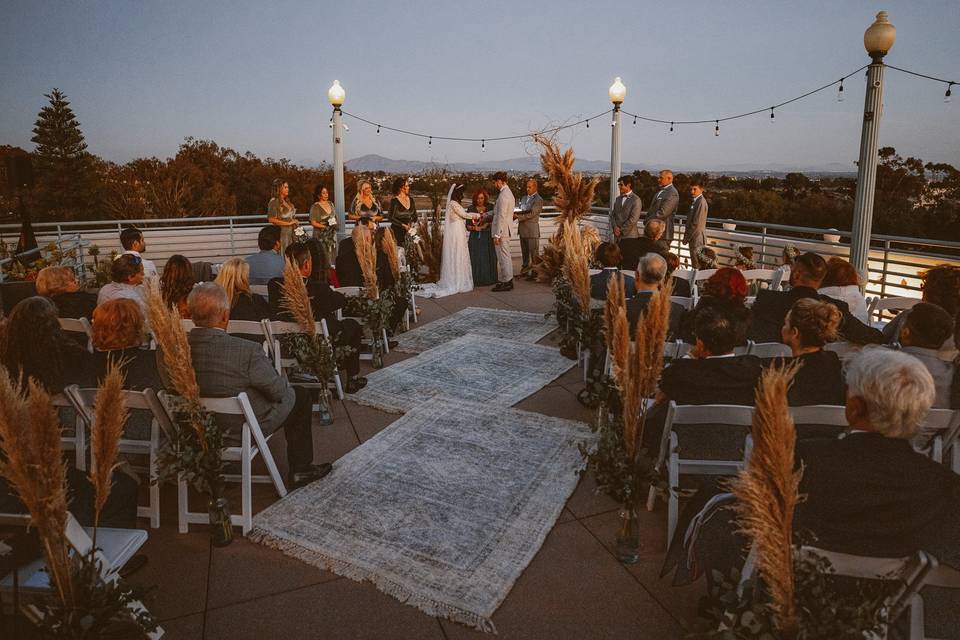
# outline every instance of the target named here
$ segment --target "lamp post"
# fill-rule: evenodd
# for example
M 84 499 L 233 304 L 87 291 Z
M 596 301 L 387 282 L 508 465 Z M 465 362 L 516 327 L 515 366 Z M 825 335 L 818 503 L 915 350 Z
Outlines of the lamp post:
M 337 219 L 337 229 L 338 239 L 343 239 L 347 235 L 345 225 L 344 165 L 342 138 L 343 140 L 343 127 L 341 107 L 345 99 L 345 91 L 341 86 L 338 80 L 334 80 L 333 84 L 328 91 L 328 99 L 333 108 L 332 119 L 333 143 L 334 183 L 334 206 Z
M 620 107 L 626 97 L 626 88 L 620 77 L 616 77 L 608 92 L 609 97 L 613 105 L 611 128 L 612 127 L 610 185 L 610 199 L 609 210 L 612 215 L 615 200 L 618 194 L 617 183 L 620 177 L 621 157 L 620 143 L 621 131 L 621 116 Z
M 850 256 L 850 261 L 866 283 L 869 277 L 869 255 L 878 158 L 878 142 L 879 124 L 882 111 L 882 86 L 885 67 L 882 60 L 894 44 L 897 30 L 888 20 L 886 11 L 879 11 L 875 21 L 864 33 L 864 47 L 873 60 L 868 68 L 856 190 L 854 206 Z

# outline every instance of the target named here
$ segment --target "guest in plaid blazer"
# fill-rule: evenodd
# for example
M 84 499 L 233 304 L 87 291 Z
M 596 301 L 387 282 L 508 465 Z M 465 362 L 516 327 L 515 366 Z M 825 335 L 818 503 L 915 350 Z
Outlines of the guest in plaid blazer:
M 201 395 L 211 397 L 229 397 L 245 392 L 248 396 L 261 428 L 266 436 L 282 428 L 286 439 L 290 486 L 296 488 L 325 476 L 332 468 L 329 463 L 313 465 L 313 444 L 311 428 L 312 394 L 302 387 L 293 387 L 284 376 L 279 375 L 259 344 L 226 333 L 230 312 L 230 303 L 223 288 L 214 283 L 201 283 L 192 290 L 186 302 L 196 327 L 189 334 L 192 359 Z M 241 423 L 232 419 L 240 416 L 220 416 L 217 421 L 229 431 L 228 435 L 236 436 Z

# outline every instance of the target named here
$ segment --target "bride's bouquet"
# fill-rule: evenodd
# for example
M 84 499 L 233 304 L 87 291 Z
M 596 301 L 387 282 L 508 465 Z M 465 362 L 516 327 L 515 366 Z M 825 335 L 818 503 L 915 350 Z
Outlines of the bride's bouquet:
M 295 241 L 302 243 L 307 241 L 307 235 L 305 230 L 302 225 L 297 225 L 294 229 L 294 237 Z

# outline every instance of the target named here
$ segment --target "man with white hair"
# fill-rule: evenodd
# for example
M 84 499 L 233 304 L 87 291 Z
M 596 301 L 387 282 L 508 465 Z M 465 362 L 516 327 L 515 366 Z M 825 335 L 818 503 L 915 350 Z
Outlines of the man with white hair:
M 187 306 L 195 326 L 188 336 L 194 368 L 201 395 L 213 397 L 228 397 L 246 392 L 265 436 L 283 428 L 286 441 L 289 488 L 295 488 L 325 476 L 332 468 L 329 463 L 313 465 L 312 414 L 312 396 L 306 389 L 291 386 L 285 377 L 278 374 L 258 343 L 226 334 L 230 313 L 230 302 L 223 287 L 211 282 L 196 285 L 187 298 Z M 220 416 L 217 421 L 237 440 L 241 423 L 230 420 L 239 416 Z
M 635 282 L 636 294 L 626 301 L 626 310 L 632 336 L 640 315 L 646 310 L 653 295 L 662 285 L 666 277 L 667 269 L 666 260 L 660 255 L 656 253 L 649 253 L 641 257 L 637 265 Z M 672 302 L 669 321 L 668 339 L 673 339 L 678 336 L 685 309 L 682 305 Z
M 794 526 L 798 531 L 809 530 L 817 536 L 817 545 L 835 551 L 871 556 L 902 557 L 924 548 L 945 560 L 957 562 L 960 517 L 960 476 L 912 449 L 911 442 L 918 434 L 936 395 L 932 376 L 919 360 L 906 354 L 879 348 L 867 348 L 848 363 L 846 374 L 847 388 L 846 415 L 850 431 L 837 439 L 799 440 L 796 455 L 804 469 L 799 492 L 807 497 L 797 507 Z

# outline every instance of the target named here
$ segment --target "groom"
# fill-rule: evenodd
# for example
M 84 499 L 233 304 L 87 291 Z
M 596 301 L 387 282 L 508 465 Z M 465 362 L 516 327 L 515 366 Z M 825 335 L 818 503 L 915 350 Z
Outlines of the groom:
M 494 174 L 494 184 L 498 192 L 493 212 L 492 230 L 497 259 L 498 273 L 498 284 L 491 289 L 496 292 L 513 290 L 513 265 L 509 247 L 510 227 L 516 202 L 514 196 L 508 186 L 506 173 L 501 171 Z

